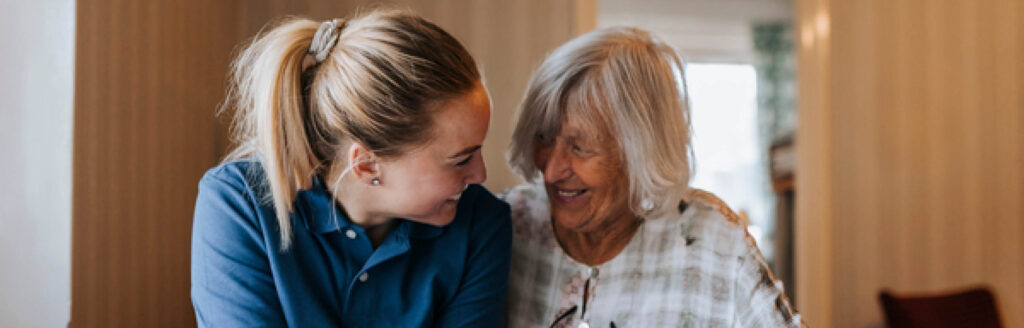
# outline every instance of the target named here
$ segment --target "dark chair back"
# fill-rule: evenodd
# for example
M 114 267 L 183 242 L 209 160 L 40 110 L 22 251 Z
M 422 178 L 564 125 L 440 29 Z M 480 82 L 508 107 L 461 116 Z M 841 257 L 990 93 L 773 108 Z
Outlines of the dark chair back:
M 933 327 L 937 328 L 952 327 L 999 328 L 1001 324 L 994 296 L 987 288 L 977 288 L 959 292 L 947 294 L 924 296 L 896 296 L 884 289 L 880 294 L 879 298 L 886 318 L 887 326 L 894 328 L 917 327 Z

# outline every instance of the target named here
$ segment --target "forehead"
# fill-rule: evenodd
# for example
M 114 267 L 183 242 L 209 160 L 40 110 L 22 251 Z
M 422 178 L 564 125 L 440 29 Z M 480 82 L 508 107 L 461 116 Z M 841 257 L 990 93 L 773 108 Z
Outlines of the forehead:
M 613 138 L 610 124 L 606 123 L 596 107 L 571 106 L 564 111 L 559 123 L 555 128 L 558 135 L 596 141 L 606 141 Z
M 455 151 L 467 147 L 480 144 L 485 137 L 488 129 L 491 108 L 489 96 L 484 88 L 479 87 L 473 91 L 467 94 L 440 104 L 434 117 L 433 140 L 427 148 L 439 148 L 443 150 L 451 150 L 448 148 L 459 148 Z

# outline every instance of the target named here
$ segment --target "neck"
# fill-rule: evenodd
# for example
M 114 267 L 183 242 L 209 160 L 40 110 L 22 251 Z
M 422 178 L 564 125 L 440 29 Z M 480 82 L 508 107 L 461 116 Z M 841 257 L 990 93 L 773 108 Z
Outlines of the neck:
M 569 256 L 581 263 L 592 266 L 600 265 L 614 258 L 627 246 L 641 225 L 642 221 L 630 212 L 610 220 L 600 227 L 589 231 L 576 231 L 561 225 L 553 217 L 552 220 L 555 237 Z
M 364 229 L 375 248 L 380 245 L 387 236 L 397 225 L 397 221 L 392 217 L 383 214 L 372 206 L 379 203 L 379 197 L 372 188 L 353 179 L 344 177 L 338 182 L 336 190 L 334 183 L 338 178 L 336 172 L 330 172 L 324 184 L 328 191 L 350 221 Z

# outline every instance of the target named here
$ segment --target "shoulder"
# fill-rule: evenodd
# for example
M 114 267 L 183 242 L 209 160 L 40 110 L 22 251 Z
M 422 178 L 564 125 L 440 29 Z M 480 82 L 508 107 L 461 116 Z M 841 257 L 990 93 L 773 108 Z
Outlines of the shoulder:
M 462 193 L 456 220 L 445 229 L 450 230 L 459 230 L 466 231 L 471 241 L 485 243 L 494 238 L 504 239 L 511 238 L 510 210 L 508 204 L 498 198 L 481 185 L 471 185 Z
M 264 219 L 262 202 L 263 198 L 259 191 L 262 177 L 262 170 L 256 160 L 244 159 L 224 163 L 208 170 L 200 180 L 193 221 L 193 238 L 227 239 L 261 234 L 268 226 Z
M 550 205 L 546 192 L 541 184 L 528 182 L 513 187 L 503 192 L 500 196 L 510 205 L 513 230 L 517 248 L 523 248 L 540 247 L 545 249 L 558 247 L 554 238 L 550 223 Z
M 256 159 L 242 159 L 223 163 L 208 170 L 199 181 L 199 194 L 197 202 L 215 200 L 236 202 L 246 200 L 252 200 L 255 207 L 262 198 L 260 191 L 263 178 L 262 167 Z
M 263 176 L 263 170 L 258 160 L 247 158 L 222 163 L 208 170 L 203 176 L 200 181 L 200 187 L 213 187 L 219 189 L 229 187 L 240 190 L 247 190 L 252 191 L 262 184 Z
M 509 204 L 512 213 L 511 215 L 514 222 L 526 224 L 545 224 L 550 217 L 550 206 L 546 192 L 540 184 L 534 183 L 524 183 L 506 190 L 499 196 Z
M 698 189 L 691 189 L 684 194 L 683 202 L 680 206 L 682 209 L 683 233 L 689 239 L 707 241 L 718 252 L 737 254 L 745 253 L 748 247 L 756 247 L 746 230 L 746 222 L 738 215 L 722 200 L 712 193 Z
M 692 208 L 700 217 L 718 222 L 739 228 L 742 227 L 742 220 L 725 202 L 715 195 L 707 191 L 694 188 L 690 188 L 684 195 L 684 204 L 680 206 L 684 206 L 688 212 Z
M 509 205 L 497 197 L 488 190 L 482 186 L 474 184 L 475 185 L 469 185 L 463 193 L 462 197 L 466 198 L 466 205 L 469 205 L 475 215 L 480 215 L 493 216 L 495 215 L 507 217 L 510 210 Z

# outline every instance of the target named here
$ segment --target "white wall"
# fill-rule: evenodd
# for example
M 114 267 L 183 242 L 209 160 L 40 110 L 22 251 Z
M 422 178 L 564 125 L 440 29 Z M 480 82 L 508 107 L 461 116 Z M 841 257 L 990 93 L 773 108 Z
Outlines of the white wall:
M 597 23 L 598 27 L 615 26 L 635 26 L 650 30 L 676 49 L 687 62 L 754 63 L 754 56 L 752 27 L 753 23 L 787 20 L 792 17 L 791 0 L 599 0 Z
M 70 314 L 70 262 L 71 186 L 75 2 L 71 0 L 46 0 L 30 1 L 0 0 L 0 155 L 0 251 L 0 315 L 0 327 L 66 327 Z

